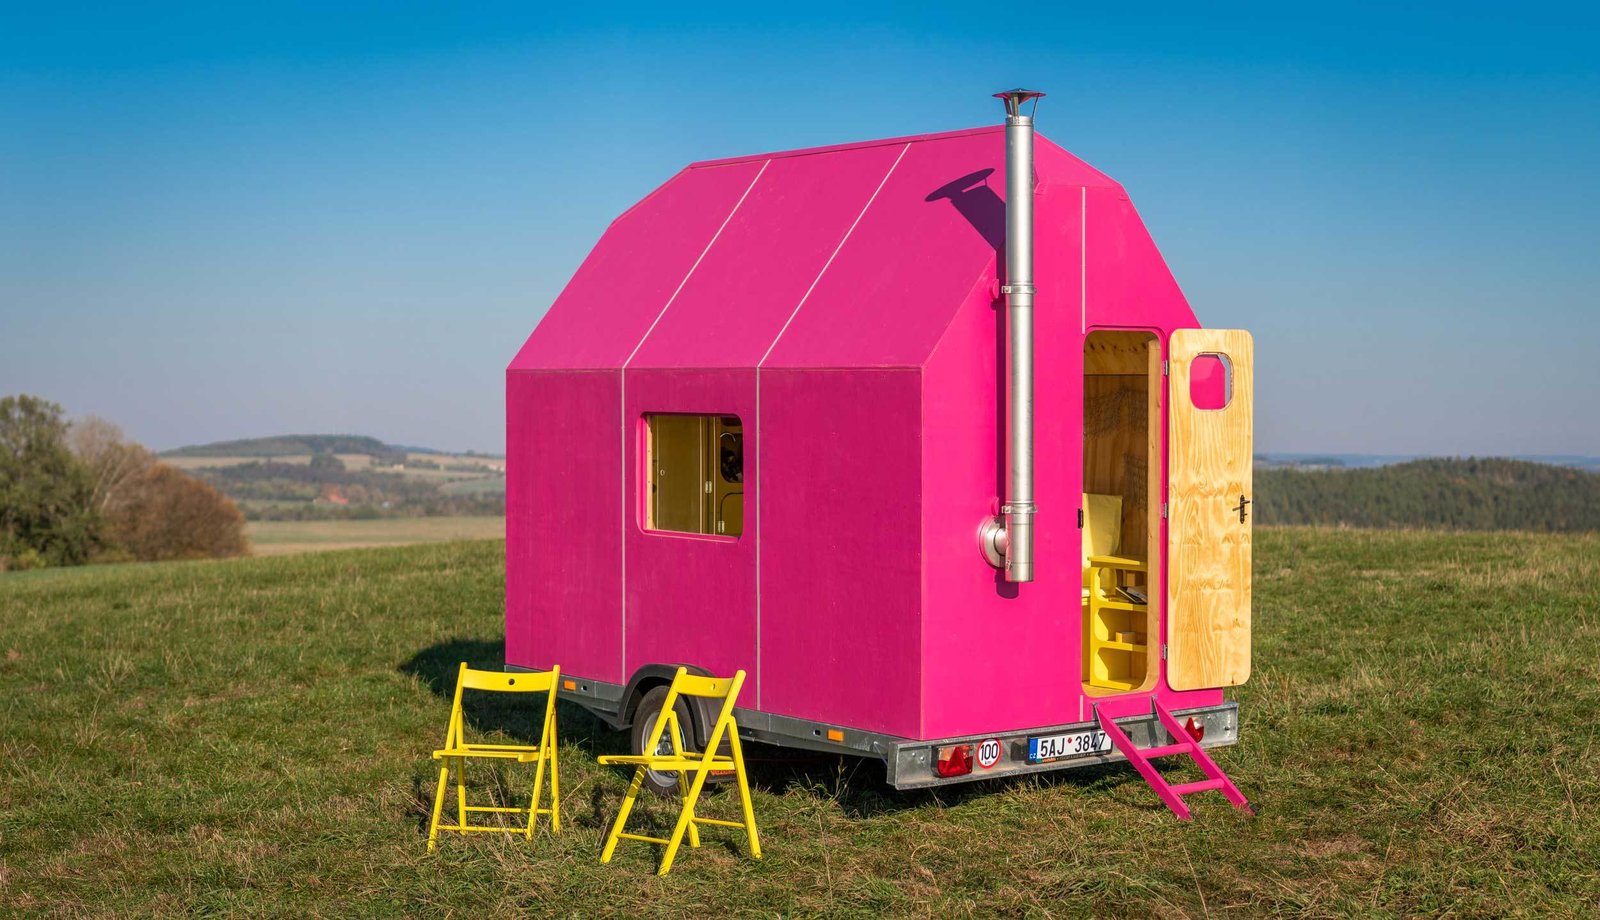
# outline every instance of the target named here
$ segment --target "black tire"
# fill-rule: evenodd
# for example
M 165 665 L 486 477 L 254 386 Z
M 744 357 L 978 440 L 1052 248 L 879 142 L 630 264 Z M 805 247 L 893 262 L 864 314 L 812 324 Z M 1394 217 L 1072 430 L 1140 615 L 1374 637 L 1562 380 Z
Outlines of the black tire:
M 631 752 L 635 755 L 650 753 L 643 750 L 644 743 L 654 729 L 669 691 L 667 685 L 659 685 L 648 691 L 643 697 L 636 708 L 631 728 Z M 643 785 L 646 790 L 663 797 L 675 797 L 680 794 L 678 774 L 669 772 L 647 771 Z M 694 749 L 693 724 L 687 703 L 680 698 L 674 706 L 683 735 L 680 739 L 680 744 L 685 751 Z M 670 745 L 664 733 L 661 745 L 655 753 L 670 753 Z

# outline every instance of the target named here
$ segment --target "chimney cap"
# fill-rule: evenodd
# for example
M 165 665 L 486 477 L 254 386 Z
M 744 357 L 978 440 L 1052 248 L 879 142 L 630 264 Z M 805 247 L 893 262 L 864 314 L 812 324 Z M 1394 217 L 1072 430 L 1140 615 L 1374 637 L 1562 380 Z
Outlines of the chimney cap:
M 1018 88 L 1011 90 L 995 93 L 994 98 L 1003 99 L 1008 116 L 1014 117 L 1019 115 L 1021 105 L 1028 100 L 1035 100 L 1035 111 L 1037 107 L 1037 99 L 1043 97 L 1045 93 Z

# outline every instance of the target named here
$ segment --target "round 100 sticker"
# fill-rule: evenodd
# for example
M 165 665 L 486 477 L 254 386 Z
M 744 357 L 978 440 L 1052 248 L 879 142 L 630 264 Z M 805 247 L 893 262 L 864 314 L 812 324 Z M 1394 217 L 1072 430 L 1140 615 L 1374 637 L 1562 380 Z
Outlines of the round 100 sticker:
M 999 761 L 1001 756 L 1001 745 L 997 739 L 986 739 L 978 745 L 977 756 L 977 762 L 982 768 L 987 769 L 994 767 Z

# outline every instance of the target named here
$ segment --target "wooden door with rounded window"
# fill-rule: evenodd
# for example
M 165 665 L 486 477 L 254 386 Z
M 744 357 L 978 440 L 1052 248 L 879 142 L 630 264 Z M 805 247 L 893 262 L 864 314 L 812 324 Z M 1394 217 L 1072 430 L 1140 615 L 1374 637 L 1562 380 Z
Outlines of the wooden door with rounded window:
M 1250 333 L 1240 330 L 1188 329 L 1173 332 L 1169 348 L 1168 643 L 1167 682 L 1176 691 L 1241 685 L 1249 678 L 1251 663 L 1252 475 L 1253 453 L 1253 345 Z

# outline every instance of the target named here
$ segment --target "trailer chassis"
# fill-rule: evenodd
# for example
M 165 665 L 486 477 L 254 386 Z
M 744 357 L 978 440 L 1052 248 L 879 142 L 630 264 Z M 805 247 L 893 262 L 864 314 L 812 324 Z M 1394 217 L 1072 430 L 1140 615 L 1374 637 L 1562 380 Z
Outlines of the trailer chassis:
M 737 707 L 735 715 L 741 739 L 780 747 L 875 758 L 885 763 L 888 784 L 901 791 L 1005 777 L 1035 774 L 1127 761 L 1117 750 L 1065 756 L 1042 762 L 1028 761 L 1029 738 L 1100 731 L 1095 719 L 1023 729 L 928 740 L 917 740 Z M 652 680 L 652 668 L 644 668 L 626 685 L 580 678 L 565 678 L 558 697 L 581 705 L 618 731 L 630 726 L 641 689 Z M 1203 749 L 1235 745 L 1239 736 L 1238 705 L 1232 700 L 1219 705 L 1177 710 L 1172 713 L 1181 720 L 1193 720 Z M 991 740 L 999 743 L 1000 759 L 988 768 L 976 763 L 970 773 L 948 777 L 937 774 L 939 749 L 959 745 L 981 745 Z M 1152 747 L 1166 743 L 1166 734 L 1154 712 L 1119 719 L 1117 723 L 1138 747 Z M 705 713 L 691 712 L 697 743 L 703 745 L 712 719 Z M 507 670 L 529 670 L 508 664 Z M 668 673 L 676 667 L 658 666 Z

